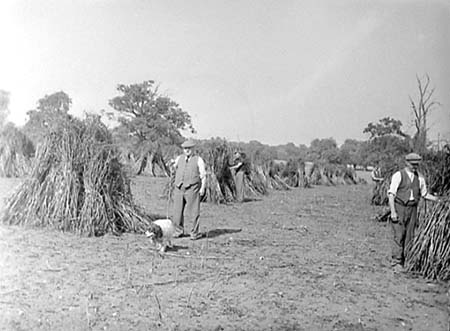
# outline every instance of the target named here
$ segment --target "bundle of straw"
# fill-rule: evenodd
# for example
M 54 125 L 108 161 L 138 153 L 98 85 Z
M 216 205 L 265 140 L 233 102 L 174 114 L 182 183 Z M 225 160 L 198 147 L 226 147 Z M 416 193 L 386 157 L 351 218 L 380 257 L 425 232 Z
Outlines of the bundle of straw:
M 445 281 L 450 279 L 450 188 L 450 148 L 446 148 L 442 151 L 425 155 L 421 170 L 429 180 L 429 190 L 439 195 L 444 196 L 443 203 L 438 204 L 434 203 L 431 208 L 427 208 L 427 204 L 421 206 L 419 210 L 419 227 L 415 238 L 407 255 L 407 267 L 409 271 L 415 272 L 421 274 L 424 278 L 443 280 Z
M 246 183 L 245 188 L 246 188 L 245 192 L 246 196 L 257 196 L 266 195 L 268 192 L 268 187 L 266 183 L 269 176 L 265 174 L 262 166 L 257 166 L 252 164 L 250 168 L 251 170 L 249 176 L 244 178 Z
M 324 174 L 328 177 L 329 181 L 332 185 L 351 185 L 359 183 L 356 178 L 356 173 L 354 169 L 348 168 L 344 165 L 338 164 L 324 164 Z
M 371 202 L 372 206 L 373 205 L 383 206 L 388 205 L 388 194 L 387 194 L 391 181 L 392 176 L 398 169 L 398 165 L 391 164 L 389 165 L 385 165 L 381 168 L 381 172 L 383 177 L 383 181 L 376 183 L 374 187 Z
M 334 185 L 330 175 L 329 170 L 325 165 L 321 164 L 318 164 L 314 166 L 314 167 L 311 174 L 311 183 L 314 185 L 320 185 L 329 186 Z
M 164 159 L 163 155 L 159 149 L 154 150 L 146 150 L 142 152 L 139 156 L 137 161 L 134 166 L 135 172 L 138 175 L 147 174 L 156 177 L 167 177 L 170 175 L 170 171 Z
M 213 173 L 208 173 L 207 176 L 206 192 L 205 193 L 206 197 L 204 199 L 205 201 L 215 203 L 217 204 L 231 202 L 233 199 L 233 194 L 231 190 L 228 186 L 221 187 L 220 183 L 215 174 Z
M 439 195 L 444 195 L 445 193 L 450 191 L 450 145 L 446 145 L 442 151 L 437 152 L 428 154 L 424 156 L 424 160 L 421 166 L 421 170 L 427 179 L 428 187 L 430 191 L 435 193 Z
M 387 192 L 389 188 L 391 179 L 391 176 L 387 176 L 389 177 L 384 177 L 383 181 L 375 183 L 375 185 L 373 189 L 371 203 L 373 205 L 383 206 L 388 204 L 388 196 Z
M 120 154 L 112 143 L 111 135 L 97 117 L 89 117 L 85 120 L 81 121 L 70 118 L 62 122 L 50 133 L 39 147 L 30 177 L 25 181 L 8 201 L 1 219 L 2 223 L 53 228 L 90 236 L 103 234 L 107 232 L 118 234 L 125 231 L 144 232 L 148 227 L 152 217 L 143 214 L 133 202 L 129 181 L 119 161 Z
M 447 198 L 445 202 L 437 204 L 435 203 L 430 210 L 421 209 L 419 214 L 420 224 L 416 232 L 417 234 L 406 256 L 406 267 L 408 271 L 417 273 L 428 279 L 435 279 L 445 281 L 450 280 L 450 202 Z
M 229 202 L 236 197 L 236 189 L 233 175 L 230 169 L 233 152 L 232 148 L 226 141 L 214 141 L 214 140 L 203 145 L 204 147 L 202 155 L 209 169 L 210 174 L 208 180 L 208 194 L 207 201 L 215 203 Z
M 272 161 L 266 162 L 265 166 L 261 168 L 264 175 L 265 181 L 265 185 L 268 189 L 279 190 L 289 190 L 290 186 L 286 183 L 285 178 L 282 177 L 283 172 L 286 167 L 285 165 L 278 164 Z
M 281 176 L 285 181 L 288 186 L 293 187 L 301 187 L 305 188 L 310 187 L 308 178 L 305 171 L 305 163 L 301 160 L 289 160 L 286 165 L 281 174 Z

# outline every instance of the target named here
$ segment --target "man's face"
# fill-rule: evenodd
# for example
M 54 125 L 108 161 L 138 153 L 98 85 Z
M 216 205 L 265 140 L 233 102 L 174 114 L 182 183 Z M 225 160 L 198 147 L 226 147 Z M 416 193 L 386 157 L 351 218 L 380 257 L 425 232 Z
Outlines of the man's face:
M 420 163 L 414 162 L 410 162 L 406 161 L 406 164 L 408 168 L 414 172 L 417 171 L 419 164 Z
M 183 148 L 184 154 L 189 157 L 190 156 L 192 155 L 192 148 L 188 147 L 184 147 L 186 148 Z

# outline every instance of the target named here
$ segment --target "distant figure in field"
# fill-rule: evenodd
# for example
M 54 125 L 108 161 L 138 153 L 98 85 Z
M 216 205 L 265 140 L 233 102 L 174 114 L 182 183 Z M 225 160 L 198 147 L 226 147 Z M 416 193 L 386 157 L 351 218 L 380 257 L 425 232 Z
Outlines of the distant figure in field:
M 376 183 L 382 182 L 384 179 L 382 175 L 381 169 L 379 165 L 378 165 L 376 166 L 375 166 L 371 173 L 371 176 L 372 180 Z
M 415 153 L 411 153 L 405 156 L 406 167 L 402 170 L 398 171 L 393 174 L 388 192 L 389 203 L 393 236 L 392 247 L 392 259 L 391 264 L 395 271 L 401 271 L 404 264 L 405 255 L 405 250 L 412 241 L 417 220 L 417 207 L 421 197 L 427 200 L 434 201 L 441 200 L 428 192 L 424 177 L 417 170 L 421 160 L 421 156 Z
M 381 167 L 378 163 L 373 169 L 371 173 L 371 178 L 373 182 L 375 185 L 373 188 L 371 203 L 374 205 L 382 205 L 386 202 L 385 199 L 381 196 L 384 196 L 384 191 L 382 194 L 381 191 L 384 180 L 384 176 L 383 178 Z M 384 216 L 381 217 L 384 217 L 386 213 L 383 213 Z M 378 215 L 376 218 L 378 219 Z
M 236 190 L 236 200 L 239 202 L 243 202 L 245 198 L 244 190 L 245 188 L 245 176 L 248 176 L 250 173 L 250 165 L 245 153 L 241 152 L 236 152 L 234 156 L 234 165 L 230 167 L 231 170 L 234 175 Z
M 195 143 L 193 140 L 189 139 L 182 144 L 183 154 L 178 156 L 174 161 L 175 173 L 175 181 L 173 199 L 174 199 L 173 220 L 176 230 L 174 237 L 180 237 L 184 235 L 184 219 L 186 215 L 192 226 L 190 236 L 191 240 L 195 240 L 199 239 L 203 236 L 199 230 L 200 204 L 201 197 L 205 194 L 206 186 L 206 173 L 204 160 L 199 155 L 194 155 L 193 150 Z

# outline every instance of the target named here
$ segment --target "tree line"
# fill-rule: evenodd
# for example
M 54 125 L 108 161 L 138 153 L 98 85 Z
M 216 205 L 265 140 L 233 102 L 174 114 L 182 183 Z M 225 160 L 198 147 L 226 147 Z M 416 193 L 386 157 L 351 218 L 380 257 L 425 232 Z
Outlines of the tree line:
M 439 103 L 433 99 L 434 88 L 430 86 L 430 79 L 427 74 L 424 78 L 417 77 L 419 94 L 417 99 L 410 97 L 410 104 L 416 130 L 412 137 L 402 131 L 402 121 L 386 116 L 375 123 L 370 123 L 361 131 L 369 137 L 365 140 L 346 139 L 340 147 L 334 138 L 317 138 L 310 142 L 310 146 L 303 144 L 296 145 L 291 142 L 283 145 L 271 146 L 263 144 L 256 140 L 248 142 L 230 142 L 233 146 L 246 152 L 256 163 L 275 159 L 312 161 L 322 163 L 359 165 L 364 166 L 394 162 L 396 157 L 413 150 L 425 154 L 429 147 L 427 121 L 430 113 Z M 187 134 L 195 133 L 190 115 L 180 107 L 178 103 L 159 91 L 159 87 L 152 79 L 141 83 L 131 84 L 118 84 L 117 89 L 118 95 L 109 100 L 111 111 L 102 111 L 100 115 L 116 122 L 117 126 L 111 129 L 116 142 L 122 148 L 132 153 L 141 154 L 149 150 L 175 150 Z M 28 119 L 24 126 L 19 129 L 37 145 L 46 136 L 59 121 L 73 118 L 69 113 L 73 101 L 63 90 L 38 99 L 36 108 L 27 112 Z M 0 124 L 3 128 L 14 125 L 4 123 L 8 113 L 9 93 L 0 89 Z M 225 140 L 221 138 L 211 138 L 211 140 Z

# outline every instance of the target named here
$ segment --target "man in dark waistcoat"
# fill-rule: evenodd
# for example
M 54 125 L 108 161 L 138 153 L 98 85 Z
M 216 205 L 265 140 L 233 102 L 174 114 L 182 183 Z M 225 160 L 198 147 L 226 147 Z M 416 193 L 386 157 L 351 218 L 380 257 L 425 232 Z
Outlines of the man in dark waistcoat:
M 184 235 L 184 221 L 186 217 L 192 226 L 190 236 L 192 240 L 197 240 L 203 236 L 199 230 L 200 204 L 201 197 L 205 194 L 206 186 L 206 173 L 204 160 L 200 156 L 192 154 L 195 143 L 192 139 L 189 139 L 181 145 L 184 153 L 176 158 L 174 163 L 176 171 L 175 174 L 175 183 L 173 199 L 174 199 L 173 216 L 173 222 L 176 227 L 176 233 L 175 237 L 180 237 Z
M 415 153 L 411 153 L 405 156 L 405 168 L 393 174 L 388 192 L 389 204 L 391 215 L 391 223 L 393 235 L 392 248 L 392 258 L 391 263 L 395 271 L 402 271 L 406 253 L 405 249 L 412 243 L 417 220 L 417 207 L 421 197 L 428 200 L 434 201 L 438 201 L 439 198 L 429 193 L 423 176 L 417 170 L 421 160 L 421 156 Z

